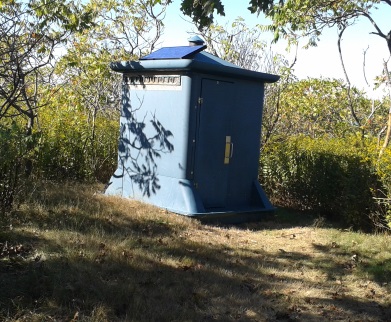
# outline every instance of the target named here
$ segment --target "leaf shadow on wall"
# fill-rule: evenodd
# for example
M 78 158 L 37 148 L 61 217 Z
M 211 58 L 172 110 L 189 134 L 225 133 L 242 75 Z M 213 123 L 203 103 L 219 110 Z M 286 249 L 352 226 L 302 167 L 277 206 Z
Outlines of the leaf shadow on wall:
M 158 159 L 162 158 L 163 154 L 173 153 L 174 149 L 172 142 L 173 133 L 164 127 L 162 123 L 157 119 L 156 114 L 149 113 L 145 113 L 142 118 L 138 117 L 137 112 L 141 109 L 142 103 L 140 101 L 140 108 L 134 109 L 131 104 L 125 101 L 121 113 L 120 133 L 118 151 L 118 168 L 116 172 L 113 176 L 115 178 L 122 178 L 127 176 L 131 181 L 142 192 L 143 196 L 149 196 L 156 193 L 160 188 L 158 175 Z

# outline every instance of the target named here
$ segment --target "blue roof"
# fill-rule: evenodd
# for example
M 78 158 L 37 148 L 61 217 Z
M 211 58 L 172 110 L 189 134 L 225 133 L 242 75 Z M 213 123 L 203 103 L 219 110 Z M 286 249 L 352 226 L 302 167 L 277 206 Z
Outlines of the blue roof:
M 198 36 L 196 35 L 195 35 L 188 39 L 189 42 L 198 43 L 204 43 L 204 40 Z
M 142 58 L 138 61 L 132 61 L 114 62 L 110 64 L 112 70 L 123 73 L 138 73 L 176 72 L 189 71 L 200 72 L 204 74 L 215 75 L 259 81 L 266 83 L 278 82 L 279 76 L 245 69 L 231 63 L 209 53 L 203 51 L 207 46 L 202 46 L 191 46 L 169 47 L 162 48 Z
M 141 60 L 145 60 L 168 59 L 183 59 L 190 58 L 196 54 L 207 48 L 207 46 L 205 45 L 200 45 L 198 46 L 187 46 L 169 47 L 165 47 L 158 50 L 148 55 L 141 58 L 139 59 Z

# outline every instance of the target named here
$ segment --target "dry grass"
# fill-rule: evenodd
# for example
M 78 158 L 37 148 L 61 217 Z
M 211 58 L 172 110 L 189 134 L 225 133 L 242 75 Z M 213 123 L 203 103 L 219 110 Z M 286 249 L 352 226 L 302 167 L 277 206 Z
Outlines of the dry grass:
M 319 228 L 319 223 L 280 211 L 272 221 L 225 227 L 207 225 L 133 201 L 104 196 L 96 192 L 102 187 L 94 186 L 48 184 L 32 194 L 28 201 L 1 222 L 0 241 L 0 321 L 323 321 L 391 321 L 391 249 L 390 236 L 362 234 L 330 228 Z

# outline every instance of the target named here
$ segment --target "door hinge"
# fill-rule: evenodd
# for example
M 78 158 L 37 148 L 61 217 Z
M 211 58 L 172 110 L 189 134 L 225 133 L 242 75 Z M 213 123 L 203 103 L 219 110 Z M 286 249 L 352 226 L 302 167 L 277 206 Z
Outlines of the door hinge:
M 198 103 L 199 105 L 203 104 L 203 98 L 201 97 L 198 98 Z

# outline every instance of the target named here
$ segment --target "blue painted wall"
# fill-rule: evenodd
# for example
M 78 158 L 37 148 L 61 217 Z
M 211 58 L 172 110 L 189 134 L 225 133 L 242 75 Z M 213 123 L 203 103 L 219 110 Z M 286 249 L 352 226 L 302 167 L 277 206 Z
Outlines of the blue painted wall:
M 278 80 L 277 76 L 253 72 L 232 67 L 232 65 L 224 66 L 217 60 L 217 67 L 210 64 L 211 55 L 202 56 L 200 52 L 196 57 L 201 57 L 195 66 L 191 60 L 166 61 L 166 69 L 163 62 L 118 63 L 114 69 L 124 73 L 124 78 L 118 159 L 118 168 L 111 179 L 105 194 L 115 194 L 150 203 L 177 213 L 203 218 L 222 218 L 229 217 L 235 221 L 242 221 L 251 218 L 242 214 L 259 214 L 273 209 L 257 180 L 264 87 L 264 83 Z M 155 81 L 160 77 L 171 77 L 170 83 Z M 229 142 L 227 151 L 227 137 Z

